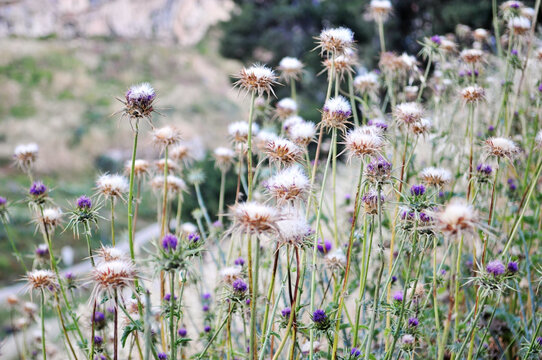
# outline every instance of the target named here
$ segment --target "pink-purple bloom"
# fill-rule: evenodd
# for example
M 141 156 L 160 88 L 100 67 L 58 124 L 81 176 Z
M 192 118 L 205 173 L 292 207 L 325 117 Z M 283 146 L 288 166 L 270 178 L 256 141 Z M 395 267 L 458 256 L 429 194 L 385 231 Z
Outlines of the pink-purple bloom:
M 84 195 L 77 199 L 77 207 L 82 210 L 89 210 L 92 206 L 92 200 L 88 197 Z
M 504 265 L 501 261 L 497 260 L 492 260 L 494 261 L 489 262 L 486 267 L 487 272 L 493 275 L 494 276 L 498 276 L 504 274 L 506 269 Z
M 171 234 L 166 234 L 162 240 L 162 246 L 164 250 L 169 251 L 173 251 L 176 249 L 178 242 L 178 241 L 177 237 Z

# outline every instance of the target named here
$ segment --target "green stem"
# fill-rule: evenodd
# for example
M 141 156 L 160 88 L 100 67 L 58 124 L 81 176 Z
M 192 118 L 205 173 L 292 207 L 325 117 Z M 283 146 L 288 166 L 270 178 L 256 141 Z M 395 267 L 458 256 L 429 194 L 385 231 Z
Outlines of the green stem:
M 222 222 L 223 215 L 224 209 L 224 202 L 226 178 L 226 171 L 222 170 L 221 173 L 220 191 L 219 196 L 218 215 L 218 219 L 221 224 Z
M 46 349 L 45 334 L 45 323 L 44 319 L 45 315 L 45 296 L 43 288 L 41 291 L 41 310 L 40 314 L 41 318 L 41 332 L 42 354 L 43 360 L 47 359 Z
M 139 128 L 139 119 L 136 119 L 135 124 L 135 132 L 132 153 L 131 165 L 129 181 L 128 207 L 128 228 L 129 244 L 131 260 L 135 262 L 134 237 L 134 229 L 133 225 L 134 217 L 133 209 L 134 195 L 133 189 L 134 189 L 135 162 L 136 158 Z
M 170 312 L 169 317 L 170 315 L 169 323 L 170 327 L 171 351 L 170 360 L 176 360 L 176 335 L 174 317 L 175 319 L 175 272 L 171 270 L 170 275 Z
M 359 126 L 359 120 L 357 112 L 357 108 L 354 93 L 353 78 L 352 74 L 348 71 L 348 82 L 350 103 L 354 119 L 355 127 Z
M 115 208 L 114 203 L 114 197 L 112 197 L 110 198 L 111 210 L 111 237 L 112 245 L 114 248 L 115 244 L 115 219 L 114 212 Z
M 252 201 L 252 196 L 253 186 L 252 182 L 253 178 L 252 169 L 252 130 L 254 107 L 256 95 L 254 91 L 251 95 L 251 100 L 250 105 L 248 126 L 247 149 L 247 165 L 248 187 L 248 201 Z
M 22 257 L 14 243 L 13 239 L 10 234 L 7 222 L 3 218 L 2 223 L 4 226 L 6 236 L 15 254 L 16 258 L 22 266 L 25 272 L 25 273 L 29 271 L 25 264 Z
M 220 332 L 227 322 L 228 319 L 231 315 L 233 310 L 233 306 L 232 308 L 222 322 L 219 327 L 205 347 L 202 353 L 198 355 L 197 359 L 202 359 L 205 355 L 207 352 L 211 344 L 213 343 L 217 336 Z
M 252 359 L 256 360 L 258 352 L 257 349 L 257 338 L 256 327 L 257 309 L 258 287 L 259 264 L 260 252 L 260 242 L 259 237 L 256 237 L 256 244 L 255 263 L 253 269 L 253 287 L 251 301 L 250 305 L 251 309 L 251 313 L 250 326 L 251 330 L 250 343 L 250 350 L 252 355 Z

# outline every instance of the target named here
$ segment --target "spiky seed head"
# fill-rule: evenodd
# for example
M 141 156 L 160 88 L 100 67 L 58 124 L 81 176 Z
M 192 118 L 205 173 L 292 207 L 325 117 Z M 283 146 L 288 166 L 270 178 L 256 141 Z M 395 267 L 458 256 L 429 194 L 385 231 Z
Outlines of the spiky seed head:
M 324 105 L 322 112 L 322 119 L 321 126 L 327 128 L 336 128 L 344 131 L 347 128 L 348 120 L 352 114 L 351 106 L 347 99 L 342 96 L 337 97 L 328 99 Z
M 415 122 L 410 125 L 410 130 L 416 135 L 425 135 L 429 133 L 431 129 L 432 125 L 430 120 L 427 118 L 421 118 L 419 121 Z
M 534 8 L 528 7 L 522 7 L 520 11 L 521 16 L 528 18 L 531 22 L 533 20 L 536 14 L 536 12 Z
M 510 31 L 517 35 L 524 35 L 530 31 L 531 27 L 531 22 L 527 17 L 521 16 L 517 16 L 519 17 L 514 17 L 509 20 L 508 23 L 508 27 Z
M 469 104 L 475 104 L 484 100 L 485 100 L 485 92 L 484 88 L 481 87 L 475 84 L 475 85 L 468 86 L 462 89 L 460 93 L 462 99 L 464 103 Z
M 278 137 L 275 132 L 266 129 L 262 129 L 264 130 L 259 131 L 254 140 L 255 141 L 255 145 L 258 151 L 265 152 L 267 144 L 272 141 L 275 141 L 279 139 L 279 135 Z
M 354 42 L 354 33 L 349 29 L 345 27 L 340 27 L 338 28 L 328 28 L 321 31 L 320 35 L 316 38 L 318 46 L 317 47 L 321 49 L 321 53 L 328 55 L 333 53 L 337 56 L 342 54 L 349 49 L 353 48 Z
M 232 123 L 228 126 L 228 131 L 229 135 L 233 140 L 235 142 L 247 142 L 249 127 L 248 122 L 240 121 Z M 252 135 L 254 136 L 258 134 L 259 128 L 258 124 L 252 123 Z
M 167 189 L 169 195 L 178 194 L 184 191 L 186 191 L 187 187 L 185 181 L 180 178 L 176 176 L 172 175 L 167 175 Z M 151 182 L 151 187 L 156 190 L 163 190 L 165 181 L 164 180 L 164 176 L 160 175 L 154 177 Z
M 180 165 L 175 161 L 171 158 L 168 157 L 167 162 L 168 172 L 169 174 L 174 173 L 176 173 L 180 171 Z M 157 161 L 155 161 L 154 165 L 156 169 L 156 171 L 160 173 L 164 173 L 166 162 L 166 158 L 162 158 Z
M 234 160 L 235 156 L 235 152 L 229 148 L 223 147 L 218 147 L 214 150 L 213 155 L 215 159 L 215 163 L 216 167 L 223 171 L 228 171 L 231 166 Z
M 284 130 L 286 134 L 288 134 L 291 128 L 295 125 L 304 122 L 303 118 L 299 117 L 301 116 L 294 115 L 289 117 L 283 121 L 282 127 Z
M 449 235 L 455 235 L 462 232 L 472 232 L 476 225 L 477 225 L 478 219 L 477 215 L 473 207 L 461 199 L 452 199 L 443 209 L 435 214 L 437 224 L 442 232 Z
M 252 201 L 253 202 L 238 203 L 232 207 L 232 213 L 234 220 L 234 222 L 232 230 L 239 231 L 249 234 L 255 234 L 272 233 L 277 231 L 277 221 L 280 220 L 280 213 L 273 207 Z
M 39 148 L 36 143 L 31 143 L 27 144 L 21 144 L 16 146 L 14 150 L 13 156 L 15 163 L 20 169 L 24 171 L 28 171 L 32 167 L 36 160 L 38 155 Z
M 134 85 L 129 88 L 125 95 L 125 106 L 124 113 L 132 118 L 144 118 L 142 117 L 150 118 L 153 111 L 153 104 L 156 98 L 156 92 L 149 83 L 142 83 L 140 84 Z
M 136 159 L 134 162 L 134 168 L 133 166 L 135 176 L 140 177 L 148 174 L 149 168 L 150 165 L 148 161 L 141 159 Z M 125 166 L 124 168 L 125 174 L 130 174 L 132 168 L 132 164 L 131 160 L 129 160 L 125 162 Z
M 291 166 L 279 172 L 267 181 L 266 186 L 269 192 L 276 200 L 279 205 L 283 205 L 295 201 L 304 199 L 308 192 L 310 184 L 310 182 L 308 178 L 298 166 Z
M 390 0 L 371 0 L 368 10 L 368 14 L 370 18 L 378 22 L 385 22 L 389 17 L 393 9 Z
M 362 201 L 364 205 L 365 213 L 373 215 L 378 214 L 378 203 L 379 199 L 378 196 L 378 192 L 374 190 L 371 190 L 367 192 L 362 196 Z M 384 197 L 381 193 L 380 198 L 380 205 L 382 208 L 384 200 Z
M 176 127 L 168 125 L 160 128 L 156 128 L 152 133 L 153 144 L 164 148 L 173 145 L 177 143 L 181 140 L 181 135 L 180 131 Z
M 294 115 L 297 113 L 298 107 L 296 101 L 290 98 L 284 98 L 277 102 L 276 107 L 276 111 L 277 115 L 280 119 L 284 119 Z
M 120 259 L 107 262 L 101 262 L 94 267 L 91 273 L 91 279 L 94 284 L 94 287 L 92 299 L 96 299 L 103 294 L 107 294 L 112 295 L 115 291 L 121 291 L 126 288 L 133 288 L 134 281 L 137 274 L 136 269 L 132 261 L 127 259 Z
M 334 74 L 338 74 L 340 78 L 343 78 L 346 73 L 354 73 L 353 66 L 355 65 L 356 59 L 352 49 L 348 49 L 345 53 L 335 57 L 336 58 L 328 58 L 324 59 L 323 64 L 325 70 L 330 74 L 333 68 Z
M 337 270 L 345 268 L 347 261 L 347 259 L 342 249 L 338 248 L 327 254 L 324 259 L 325 262 L 327 267 L 333 271 L 333 270 Z
M 302 149 L 291 141 L 283 138 L 278 138 L 278 139 L 269 141 L 266 146 L 264 152 L 271 162 L 275 162 L 281 165 L 291 165 L 298 161 L 302 158 L 303 153 Z
M 446 169 L 433 167 L 429 167 L 422 170 L 420 174 L 420 178 L 422 179 L 424 183 L 430 186 L 436 186 L 440 187 L 451 182 L 452 176 L 450 171 Z
M 480 63 L 484 61 L 484 53 L 482 50 L 478 49 L 466 49 L 462 51 L 461 50 L 460 56 L 463 61 L 468 64 L 473 64 L 475 65 Z
M 311 234 L 311 230 L 310 226 L 303 215 L 296 213 L 292 211 L 286 215 L 284 219 L 277 222 L 279 236 L 277 238 L 280 244 L 286 244 L 294 246 L 299 247 L 303 246 L 305 240 Z
M 242 278 L 242 267 L 240 266 L 234 266 L 230 267 L 227 267 L 220 270 L 220 274 L 222 278 L 223 281 L 228 284 L 233 284 L 234 281 Z
M 274 96 L 273 86 L 278 83 L 276 74 L 272 69 L 264 65 L 255 64 L 248 68 L 243 68 L 236 77 L 238 79 L 235 84 L 235 85 L 248 92 L 255 93 L 260 96 L 264 94 L 273 94 Z
M 278 69 L 281 73 L 281 77 L 287 80 L 298 80 L 302 72 L 304 66 L 302 62 L 298 59 L 294 57 L 284 57 L 279 63 Z
M 363 95 L 368 94 L 373 94 L 378 91 L 379 83 L 378 75 L 373 72 L 370 72 L 365 74 L 356 76 L 353 83 L 354 87 L 359 93 Z
M 102 245 L 99 249 L 95 251 L 97 258 L 98 262 L 109 262 L 119 260 L 127 260 L 128 258 L 125 252 L 118 248 L 117 247 L 107 246 Z
M 174 145 L 170 150 L 169 148 L 168 152 L 169 156 L 174 160 L 182 163 L 186 165 L 187 165 L 191 164 L 194 158 L 193 154 L 191 150 L 192 150 L 188 145 L 181 143 Z
M 33 290 L 50 291 L 54 291 L 58 286 L 58 280 L 55 273 L 51 270 L 37 269 L 39 270 L 34 270 L 27 273 L 25 278 L 27 281 L 27 285 L 28 289 Z
M 43 212 L 40 220 L 41 220 L 42 223 L 51 228 L 55 227 L 61 223 L 63 214 L 61 209 L 57 207 L 58 208 L 47 208 L 43 209 Z
M 384 141 L 380 133 L 380 129 L 370 126 L 361 126 L 349 131 L 345 137 L 345 146 L 351 156 L 362 157 L 366 155 L 371 156 L 375 155 L 383 149 L 384 145 Z
M 313 122 L 308 122 L 302 121 L 304 122 L 297 123 L 290 127 L 288 133 L 289 138 L 298 146 L 305 147 L 309 145 L 313 140 L 316 134 L 316 127 Z
M 409 125 L 419 121 L 422 119 L 424 112 L 423 106 L 418 103 L 414 102 L 409 102 L 405 103 L 402 103 L 395 106 L 392 112 L 393 118 L 400 124 L 405 124 Z
M 480 28 L 478 28 L 473 31 L 473 38 L 477 41 L 481 42 L 489 40 L 488 39 L 490 34 L 489 33 L 486 29 Z
M 441 38 L 441 41 L 439 47 L 441 49 L 445 52 L 448 53 L 452 53 L 456 51 L 457 49 L 457 44 L 453 41 L 445 38 Z
M 123 196 L 128 190 L 129 185 L 127 180 L 124 176 L 116 174 L 103 174 L 97 179 L 96 183 L 98 191 L 100 195 L 111 198 L 122 198 Z
M 520 151 L 519 147 L 517 146 L 515 142 L 507 138 L 499 137 L 491 137 L 485 141 L 485 148 L 489 155 L 501 158 L 513 159 Z

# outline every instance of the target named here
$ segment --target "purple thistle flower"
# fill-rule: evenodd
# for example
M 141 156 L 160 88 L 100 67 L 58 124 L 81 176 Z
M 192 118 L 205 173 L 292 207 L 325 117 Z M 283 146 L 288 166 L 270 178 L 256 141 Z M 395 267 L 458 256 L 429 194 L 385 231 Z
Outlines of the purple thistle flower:
M 383 158 L 381 156 L 380 158 L 372 160 L 367 166 L 366 172 L 369 177 L 380 181 L 386 179 L 390 176 L 392 168 L 392 164 Z
M 434 35 L 430 38 L 432 42 L 438 45 L 441 45 L 442 41 L 439 35 Z
M 199 234 L 195 233 L 190 233 L 188 236 L 188 238 L 189 242 L 196 243 L 200 240 L 200 238 Z
M 212 225 L 213 227 L 218 228 L 222 228 L 223 226 L 222 222 L 218 220 L 212 223 Z
M 356 357 L 356 358 L 360 356 L 361 355 L 361 351 L 355 347 L 354 346 L 351 350 L 350 354 L 352 357 Z
M 211 298 L 211 294 L 207 292 L 203 294 L 202 295 L 202 299 L 205 300 L 210 300 Z
M 167 360 L 168 357 L 167 354 L 166 354 L 162 352 L 161 352 L 159 353 L 158 354 L 158 359 L 161 360 Z
M 251 302 L 250 298 L 248 298 L 245 300 L 245 304 L 248 306 L 249 306 Z
M 89 210 L 92 206 L 92 202 L 90 198 L 84 195 L 77 199 L 77 207 L 81 210 Z
M 162 240 L 162 246 L 164 250 L 169 251 L 173 251 L 176 249 L 178 242 L 178 240 L 174 235 L 170 234 L 166 234 Z
M 312 318 L 313 322 L 318 323 L 322 323 L 326 321 L 327 320 L 327 316 L 324 310 L 320 309 L 314 310 Z
M 486 267 L 487 272 L 493 275 L 494 276 L 498 276 L 504 274 L 505 270 L 505 267 L 503 263 L 498 260 L 494 260 L 490 262 L 489 262 Z
M 103 338 L 101 336 L 97 336 L 97 334 L 94 338 L 94 344 L 98 345 L 99 347 L 103 342 Z
M 1 196 L 0 197 L 0 206 L 5 206 L 7 202 L 6 198 Z
M 204 312 L 208 312 L 210 310 L 210 306 L 208 305 L 203 305 L 202 309 Z
M 331 250 L 332 246 L 332 242 L 326 239 L 325 238 L 323 245 L 321 238 L 320 240 L 319 238 L 317 247 L 319 252 L 323 254 L 323 253 L 327 253 Z M 325 251 L 324 249 L 325 246 Z
M 420 212 L 419 217 L 421 222 L 428 223 L 426 222 L 431 222 L 433 220 L 432 217 L 423 212 Z
M 66 280 L 71 281 L 73 281 L 75 279 L 75 275 L 71 272 L 67 272 L 64 276 Z
M 94 315 L 94 323 L 96 324 L 103 323 L 105 320 L 105 314 L 102 312 L 96 311 Z
M 33 183 L 29 190 L 30 195 L 37 197 L 41 196 L 45 194 L 47 190 L 47 188 L 42 182 L 38 181 Z
M 187 330 L 184 328 L 180 328 L 178 331 L 178 335 L 183 338 L 186 337 L 187 333 Z
M 540 346 L 542 346 L 542 337 L 537 337 L 536 340 L 537 344 Z
M 398 302 L 402 302 L 403 300 L 403 292 L 400 290 L 398 290 L 394 292 L 393 297 L 394 301 Z
M 518 9 L 520 8 L 520 4 L 516 2 L 514 2 L 509 6 L 514 9 Z
M 207 325 L 204 327 L 204 332 L 209 333 L 211 330 L 211 326 Z
M 235 292 L 240 293 L 245 293 L 248 287 L 245 281 L 241 279 L 236 279 L 232 284 L 232 286 Z
M 411 327 L 417 327 L 419 325 L 419 321 L 416 317 L 412 317 L 408 319 L 408 326 Z
M 166 293 L 164 296 L 164 300 L 167 302 L 169 302 L 171 299 L 171 295 L 170 293 Z
M 477 171 L 482 174 L 487 176 L 491 175 L 492 171 L 492 167 L 489 165 L 480 163 L 477 167 Z
M 396 277 L 398 276 L 393 275 L 391 280 L 392 284 L 396 282 L 398 278 Z
M 385 131 L 386 130 L 388 129 L 388 124 L 385 122 L 381 120 L 377 119 L 370 119 L 367 124 L 370 126 L 374 126 L 379 128 Z
M 507 181 L 507 182 L 509 186 L 509 190 L 513 192 L 514 191 L 517 189 L 517 185 L 515 183 L 514 179 L 510 178 Z
M 41 245 L 40 245 L 36 248 L 35 253 L 38 257 L 44 257 L 48 256 L 49 252 L 47 245 L 43 244 Z
M 490 132 L 490 133 L 495 131 L 495 127 L 491 125 L 488 127 L 488 132 Z
M 518 51 L 516 49 L 512 49 L 511 51 L 511 55 L 516 56 L 518 55 Z
M 288 308 L 284 308 L 281 312 L 281 315 L 285 318 L 290 316 L 291 312 L 291 308 L 290 307 L 286 307 Z
M 421 196 L 425 194 L 426 190 L 425 186 L 423 185 L 412 185 L 412 188 L 411 186 L 410 191 L 411 195 L 416 196 Z
M 538 86 L 538 89 L 541 93 L 542 91 L 542 83 Z
M 240 266 L 244 266 L 245 262 L 245 261 L 242 257 L 238 257 L 240 258 L 237 258 L 234 262 L 235 265 Z
M 514 261 L 510 261 L 507 265 L 507 270 L 511 273 L 515 273 L 519 271 L 518 263 Z

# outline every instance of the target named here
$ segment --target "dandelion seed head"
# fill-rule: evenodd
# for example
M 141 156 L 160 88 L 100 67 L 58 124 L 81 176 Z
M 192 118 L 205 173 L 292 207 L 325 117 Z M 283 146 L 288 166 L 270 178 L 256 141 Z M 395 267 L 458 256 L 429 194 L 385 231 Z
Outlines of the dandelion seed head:
M 436 186 L 440 187 L 451 182 L 452 176 L 450 171 L 446 169 L 433 167 L 429 167 L 422 170 L 420 174 L 420 178 L 422 179 L 424 183 L 430 186 Z

